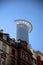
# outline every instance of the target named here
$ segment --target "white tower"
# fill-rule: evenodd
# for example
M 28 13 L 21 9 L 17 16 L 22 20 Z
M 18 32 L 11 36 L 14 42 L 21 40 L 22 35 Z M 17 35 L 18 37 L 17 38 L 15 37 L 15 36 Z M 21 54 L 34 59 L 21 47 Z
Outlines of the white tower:
M 17 34 L 17 40 L 20 39 L 27 42 L 28 44 L 29 42 L 29 38 L 28 34 L 32 31 L 32 25 L 29 21 L 22 19 L 18 19 L 16 20 L 15 20 L 17 27 L 17 32 L 16 30 Z

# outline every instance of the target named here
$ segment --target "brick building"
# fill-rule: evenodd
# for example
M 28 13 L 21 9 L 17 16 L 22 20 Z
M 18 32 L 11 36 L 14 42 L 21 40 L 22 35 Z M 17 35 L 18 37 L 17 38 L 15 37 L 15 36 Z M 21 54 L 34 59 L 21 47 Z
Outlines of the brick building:
M 33 62 L 32 53 L 28 47 L 27 48 L 28 45 L 26 41 L 23 41 L 19 39 L 17 42 L 14 38 L 12 38 L 14 39 L 10 38 L 9 34 L 5 33 L 4 34 L 1 30 L 0 35 L 0 65 L 33 65 Z
M 14 21 L 18 23 L 16 24 L 17 26 L 17 32 L 16 30 L 17 34 L 17 39 L 15 40 L 14 38 L 10 38 L 9 34 L 7 33 L 3 33 L 3 30 L 0 30 L 0 65 L 43 65 L 43 54 L 42 56 L 39 52 L 37 55 L 37 52 L 31 49 L 30 50 L 29 39 L 28 35 L 29 37 L 28 33 L 32 31 L 32 26 L 30 22 L 26 20 L 21 19 L 23 20 L 19 19 Z M 38 56 L 38 54 L 39 54 L 39 55 Z
M 36 51 L 32 49 L 31 50 L 31 51 L 33 55 L 33 61 L 34 65 L 43 65 L 43 53 L 39 52 L 41 51 Z

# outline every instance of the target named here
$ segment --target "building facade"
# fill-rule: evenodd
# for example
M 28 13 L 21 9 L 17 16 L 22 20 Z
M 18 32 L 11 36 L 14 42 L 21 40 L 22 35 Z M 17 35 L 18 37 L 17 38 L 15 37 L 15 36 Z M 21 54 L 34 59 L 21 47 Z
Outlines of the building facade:
M 1 32 L 0 33 L 0 65 L 33 65 L 33 62 L 32 53 L 28 47 L 27 48 L 28 45 L 26 41 L 24 41 L 20 40 L 20 39 L 16 41 L 13 37 L 13 39 L 11 38 L 10 38 L 9 34 Z
M 7 61 L 9 54 L 9 45 L 10 47 L 8 40 L 9 42 L 9 35 L 5 33 L 2 33 L 2 31 L 0 31 L 0 65 L 7 65 Z
M 31 48 L 31 52 L 33 53 L 33 61 L 34 65 L 43 65 L 43 55 L 40 51 L 36 51 L 32 49 Z
M 31 49 L 30 50 L 29 39 L 28 35 L 29 37 L 28 32 L 31 32 L 32 30 L 32 26 L 30 22 L 26 20 L 24 20 L 18 19 L 20 20 L 16 20 L 14 21 L 18 23 L 16 24 L 17 26 L 17 32 L 16 30 L 17 34 L 17 40 L 13 39 L 15 38 L 10 38 L 9 34 L 5 33 L 3 33 L 3 30 L 0 30 L 0 65 L 43 65 L 43 54 L 42 56 L 39 52 L 37 55 L 37 52 Z

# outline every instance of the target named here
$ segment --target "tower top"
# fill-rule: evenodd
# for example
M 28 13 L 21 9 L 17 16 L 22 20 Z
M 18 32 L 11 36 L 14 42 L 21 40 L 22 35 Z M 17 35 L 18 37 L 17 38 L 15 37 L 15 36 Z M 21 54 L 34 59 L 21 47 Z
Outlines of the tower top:
M 32 30 L 32 24 L 28 21 L 24 19 L 17 19 L 13 21 L 17 22 L 16 23 L 16 24 L 21 26 L 28 30 L 30 33 Z

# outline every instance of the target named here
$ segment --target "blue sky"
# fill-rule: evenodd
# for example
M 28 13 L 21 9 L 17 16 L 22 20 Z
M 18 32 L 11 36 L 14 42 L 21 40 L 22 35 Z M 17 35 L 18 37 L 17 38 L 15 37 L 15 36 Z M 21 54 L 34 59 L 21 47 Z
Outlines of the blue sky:
M 41 50 L 39 51 L 43 52 L 43 2 L 42 4 L 41 0 L 40 1 L 38 0 L 39 1 L 33 0 L 35 1 L 30 0 L 32 1 L 28 0 L 15 0 L 11 1 L 7 2 L 9 1 L 4 2 L 6 1 L 0 1 L 0 29 L 3 29 L 5 33 L 9 33 L 11 38 L 15 38 L 16 40 L 16 24 L 14 22 L 15 19 L 25 19 L 31 22 L 33 27 L 33 29 L 31 33 L 29 33 L 29 41 L 33 49 L 37 50 Z

